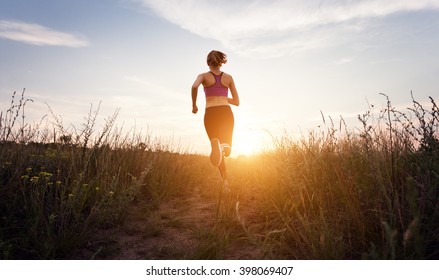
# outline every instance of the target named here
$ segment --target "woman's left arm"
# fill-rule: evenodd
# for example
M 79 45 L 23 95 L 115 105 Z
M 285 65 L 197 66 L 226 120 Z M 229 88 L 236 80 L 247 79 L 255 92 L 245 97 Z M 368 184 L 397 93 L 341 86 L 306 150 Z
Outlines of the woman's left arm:
M 199 75 L 198 75 L 191 88 L 192 106 L 192 113 L 196 114 L 198 111 L 197 102 L 198 88 L 203 81 L 203 75 L 201 74 Z

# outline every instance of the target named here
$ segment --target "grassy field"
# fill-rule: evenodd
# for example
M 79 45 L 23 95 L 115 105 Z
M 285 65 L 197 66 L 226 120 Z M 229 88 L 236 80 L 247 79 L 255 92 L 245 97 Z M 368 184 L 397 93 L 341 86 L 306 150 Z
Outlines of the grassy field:
M 439 259 L 439 109 L 432 98 L 428 108 L 413 100 L 412 108 L 394 108 L 386 95 L 387 106 L 377 113 L 366 112 L 358 117 L 360 129 L 346 127 L 342 119 L 337 125 L 323 117 L 321 128 L 297 140 L 287 136 L 273 140 L 275 149 L 258 155 L 226 159 L 230 173 L 230 193 L 222 193 L 218 171 L 209 165 L 208 157 L 176 151 L 145 136 L 133 133 L 123 134 L 116 124 L 117 112 L 108 118 L 104 127 L 97 131 L 98 109 L 91 109 L 81 128 L 65 128 L 55 114 L 53 126 L 45 126 L 40 123 L 25 123 L 25 106 L 32 106 L 22 93 L 21 97 L 14 94 L 9 108 L 0 114 L 0 259 L 59 259 L 77 257 L 74 253 L 90 244 L 103 231 L 122 226 L 132 214 L 141 212 L 145 222 L 142 228 L 131 228 L 132 234 L 140 234 L 147 244 L 151 237 L 183 231 L 191 235 L 188 242 L 193 249 L 181 253 L 172 252 L 159 256 L 146 252 L 143 258 L 169 258 L 214 259 L 237 258 L 233 250 L 246 250 L 248 258 L 289 259 Z M 106 250 L 103 245 L 87 258 L 118 258 L 114 251 Z M 179 202 L 175 212 L 161 212 L 170 201 Z M 202 211 L 191 211 L 191 218 L 181 218 L 178 213 L 189 213 L 197 204 Z M 161 221 L 166 217 L 166 227 Z

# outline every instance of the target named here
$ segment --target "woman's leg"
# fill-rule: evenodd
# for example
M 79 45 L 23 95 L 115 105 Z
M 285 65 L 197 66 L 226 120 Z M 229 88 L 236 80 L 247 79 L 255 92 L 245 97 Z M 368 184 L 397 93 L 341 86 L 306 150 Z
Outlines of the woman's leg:
M 232 138 L 234 126 L 234 116 L 229 106 L 222 106 L 218 107 L 213 107 L 206 109 L 204 120 L 205 128 L 211 143 L 211 151 L 210 158 L 212 165 L 218 167 L 223 180 L 227 180 L 227 173 L 224 158 L 230 156 L 231 150 Z
M 226 157 L 229 157 L 231 153 L 232 146 L 232 142 L 234 126 L 234 116 L 232 111 L 230 107 L 226 107 L 224 111 L 220 132 L 221 137 L 220 139 L 223 151 L 223 155 Z
M 220 164 L 222 159 L 222 155 L 220 139 L 220 133 L 219 126 L 221 118 L 219 114 L 218 109 L 214 107 L 210 108 L 207 108 L 205 112 L 204 119 L 204 123 L 206 131 L 210 141 L 211 147 L 210 160 L 213 166 L 218 167 Z
M 227 106 L 222 108 L 221 121 L 219 127 L 219 131 L 222 150 L 222 160 L 219 169 L 221 175 L 224 182 L 228 181 L 227 180 L 227 172 L 224 157 L 229 157 L 231 152 L 232 139 L 234 126 L 234 117 L 231 108 Z
M 212 138 L 211 141 L 211 149 L 210 160 L 212 164 L 213 165 L 217 167 L 221 166 L 220 165 L 223 161 L 223 154 L 222 147 L 218 138 Z

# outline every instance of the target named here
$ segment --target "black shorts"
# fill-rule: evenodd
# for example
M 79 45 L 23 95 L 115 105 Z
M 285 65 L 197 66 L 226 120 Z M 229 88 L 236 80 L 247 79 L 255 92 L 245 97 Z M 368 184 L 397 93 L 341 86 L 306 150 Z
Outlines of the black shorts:
M 232 146 L 232 140 L 234 125 L 234 116 L 230 106 L 214 106 L 206 109 L 204 117 L 204 123 L 207 134 L 210 140 L 217 137 L 220 141 L 220 143 L 226 143 Z

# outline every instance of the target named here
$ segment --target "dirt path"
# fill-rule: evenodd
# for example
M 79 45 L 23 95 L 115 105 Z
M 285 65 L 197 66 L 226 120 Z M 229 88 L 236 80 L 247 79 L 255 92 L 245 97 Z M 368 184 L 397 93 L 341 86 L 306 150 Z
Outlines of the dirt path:
M 264 256 L 261 251 L 247 235 L 237 216 L 235 208 L 238 201 L 234 195 L 233 191 L 227 195 L 222 195 L 219 202 L 219 190 L 195 188 L 190 194 L 175 196 L 162 203 L 153 211 L 147 209 L 145 201 L 137 201 L 128 209 L 126 218 L 122 225 L 101 231 L 95 235 L 95 240 L 90 241 L 87 247 L 81 250 L 77 257 L 81 259 L 122 259 L 126 260 L 145 259 L 260 259 Z

